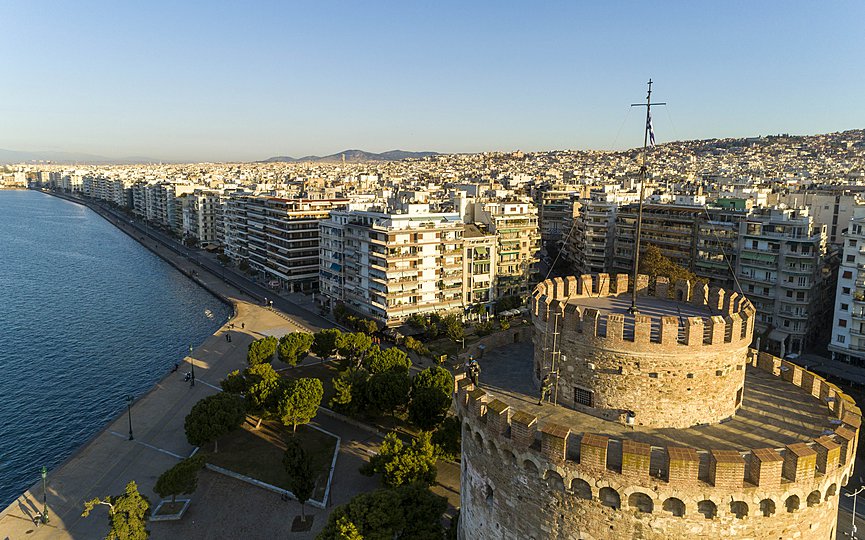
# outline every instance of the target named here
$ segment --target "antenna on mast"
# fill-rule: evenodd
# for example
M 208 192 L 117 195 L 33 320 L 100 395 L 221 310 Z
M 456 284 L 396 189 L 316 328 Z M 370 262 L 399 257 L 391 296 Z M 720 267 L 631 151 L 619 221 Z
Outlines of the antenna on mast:
M 647 114 L 644 132 L 644 143 L 642 155 L 641 172 L 642 179 L 640 183 L 638 214 L 635 234 L 634 251 L 634 257 L 632 277 L 632 300 L 629 312 L 635 315 L 639 312 L 636 304 L 637 296 L 637 280 L 639 263 L 641 231 L 645 184 L 648 178 L 647 157 L 647 149 L 649 141 L 654 147 L 655 141 L 651 117 L 651 106 L 666 106 L 666 102 L 651 103 L 652 86 L 653 82 L 649 78 L 646 103 L 631 104 L 631 107 L 646 107 Z

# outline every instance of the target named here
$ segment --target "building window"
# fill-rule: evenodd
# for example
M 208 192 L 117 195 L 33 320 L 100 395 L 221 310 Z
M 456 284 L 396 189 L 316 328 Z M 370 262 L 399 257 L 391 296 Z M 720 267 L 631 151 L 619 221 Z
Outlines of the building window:
M 846 339 L 846 336 L 842 335 L 837 335 L 836 338 L 836 342 L 839 343 L 845 343 Z
M 848 246 L 853 247 L 855 247 L 857 242 L 855 239 L 849 239 L 848 242 Z
M 847 326 L 847 320 L 845 319 L 839 319 L 838 322 L 838 326 L 842 328 L 846 328 Z
M 846 258 L 846 262 L 855 262 L 855 255 L 847 255 Z
M 842 294 L 850 295 L 851 289 L 850 287 L 843 287 L 842 290 Z
M 850 305 L 843 303 L 841 304 L 840 305 L 840 310 L 843 311 L 848 311 Z
M 852 271 L 844 271 L 842 275 L 842 278 L 845 279 L 852 279 Z

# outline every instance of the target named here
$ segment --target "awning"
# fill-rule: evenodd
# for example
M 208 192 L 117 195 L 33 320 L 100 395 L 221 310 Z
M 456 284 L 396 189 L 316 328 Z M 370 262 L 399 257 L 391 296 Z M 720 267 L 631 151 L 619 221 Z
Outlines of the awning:
M 337 271 L 341 271 L 341 265 L 340 265 L 336 263 L 331 263 L 331 267 L 330 265 L 331 270 Z
M 769 341 L 774 341 L 780 343 L 789 338 L 789 334 L 780 329 L 774 329 L 769 333 L 768 338 Z
M 776 256 L 771 254 L 744 252 L 740 254 L 740 258 L 745 259 L 755 260 L 762 261 L 774 261 L 776 258 Z

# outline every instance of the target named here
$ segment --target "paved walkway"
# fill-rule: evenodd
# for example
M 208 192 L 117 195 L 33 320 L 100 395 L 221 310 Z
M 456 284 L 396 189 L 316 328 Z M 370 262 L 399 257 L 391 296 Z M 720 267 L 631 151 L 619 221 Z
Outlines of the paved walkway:
M 281 297 L 274 298 L 275 311 L 261 307 L 265 289 L 245 278 L 181 247 L 170 238 L 148 230 L 143 244 L 189 275 L 215 293 L 230 299 L 236 306 L 238 314 L 193 352 L 197 382 L 194 388 L 183 381 L 184 368 L 166 377 L 132 405 L 134 440 L 129 442 L 127 416 L 120 415 L 57 469 L 49 472 L 48 497 L 50 524 L 36 527 L 34 521 L 41 511 L 42 489 L 39 481 L 0 514 L 0 540 L 37 539 L 94 539 L 103 537 L 108 526 L 105 512 L 98 508 L 88 519 L 79 517 L 85 500 L 95 497 L 121 493 L 128 480 L 135 480 L 154 505 L 160 498 L 151 490 L 159 475 L 193 450 L 186 440 L 182 421 L 197 401 L 218 391 L 218 383 L 230 371 L 244 367 L 248 344 L 259 337 L 334 326 L 304 306 L 298 306 Z M 183 521 L 151 523 L 153 539 L 248 539 L 285 537 L 311 540 L 324 525 L 333 506 L 323 510 L 307 507 L 306 511 L 316 517 L 310 533 L 290 533 L 291 521 L 301 510 L 295 501 L 283 501 L 279 495 L 209 471 L 203 471 L 191 505 Z M 344 504 L 358 493 L 378 488 L 380 479 L 361 476 L 357 470 L 377 448 L 381 437 L 345 422 L 319 415 L 314 423 L 341 436 L 342 442 L 331 489 L 331 505 Z M 445 485 L 434 488 L 441 494 L 449 496 L 450 504 L 458 504 L 459 466 L 443 463 L 440 474 Z M 144 230 L 120 213 L 108 217 L 117 226 L 139 240 Z M 229 331 L 233 339 L 230 344 L 224 337 Z

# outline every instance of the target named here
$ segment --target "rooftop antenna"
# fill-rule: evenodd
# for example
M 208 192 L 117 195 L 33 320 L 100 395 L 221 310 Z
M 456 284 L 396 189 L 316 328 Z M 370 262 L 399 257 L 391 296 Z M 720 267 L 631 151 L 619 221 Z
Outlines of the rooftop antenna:
M 652 86 L 653 82 L 649 78 L 648 85 L 648 90 L 645 104 L 641 103 L 631 104 L 631 107 L 636 107 L 645 106 L 647 111 L 646 122 L 644 132 L 644 143 L 642 155 L 641 173 L 642 179 L 640 186 L 638 216 L 635 234 L 635 240 L 634 259 L 632 277 L 632 300 L 629 312 L 634 315 L 639 313 L 636 302 L 637 298 L 637 281 L 640 251 L 640 246 L 644 193 L 645 184 L 648 178 L 647 159 L 647 148 L 650 141 L 654 147 L 655 139 L 652 126 L 651 113 L 651 107 L 666 105 L 666 102 L 651 103 Z

